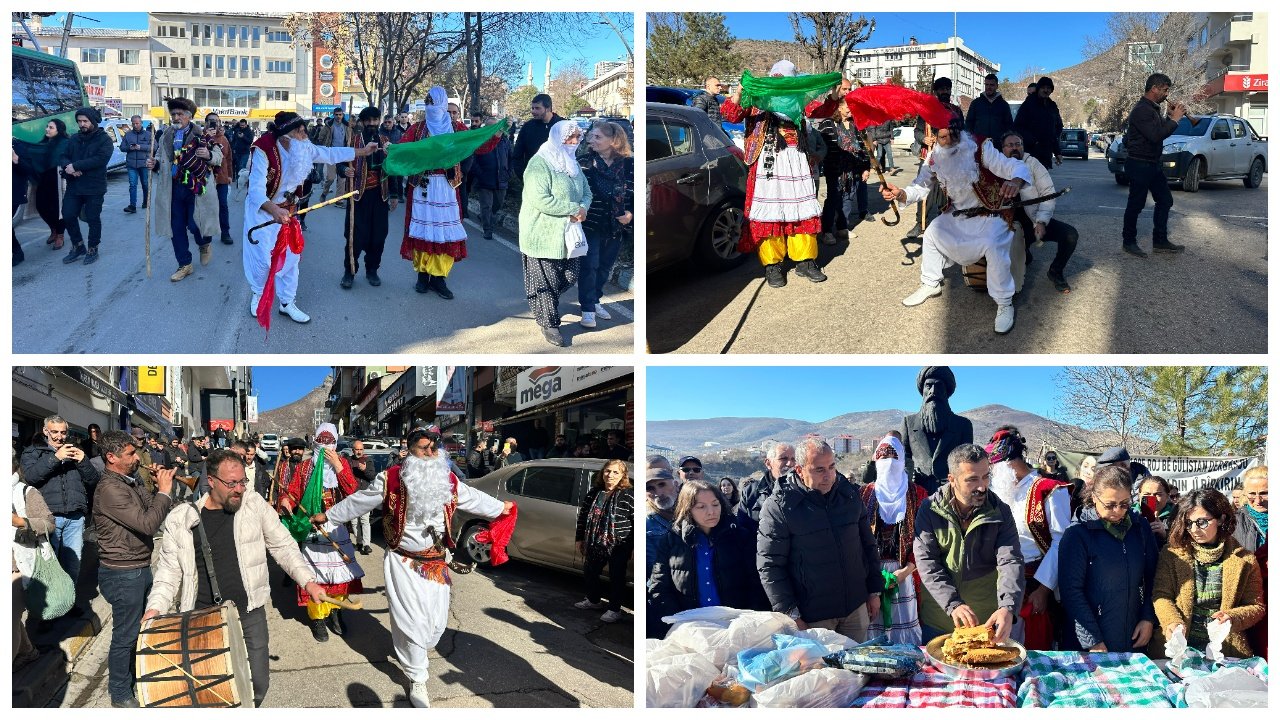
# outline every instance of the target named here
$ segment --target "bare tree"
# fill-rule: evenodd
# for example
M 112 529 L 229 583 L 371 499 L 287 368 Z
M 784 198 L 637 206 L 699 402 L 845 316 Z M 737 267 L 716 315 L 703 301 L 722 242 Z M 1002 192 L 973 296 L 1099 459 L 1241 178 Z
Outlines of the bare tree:
M 789 13 L 796 42 L 802 45 L 813 60 L 819 73 L 843 72 L 850 53 L 857 46 L 866 42 L 874 31 L 876 24 L 874 19 L 870 20 L 859 14 L 855 19 L 854 13 L 824 12 Z M 804 20 L 813 25 L 812 35 L 805 32 L 803 26 Z
M 1144 448 L 1155 444 L 1139 434 L 1143 429 L 1143 386 L 1140 368 L 1109 366 L 1067 367 L 1057 376 L 1058 394 L 1058 414 L 1062 420 L 1085 430 L 1110 434 L 1118 444 L 1134 449 L 1140 443 Z M 1096 439 L 1060 426 L 1064 436 L 1092 447 Z

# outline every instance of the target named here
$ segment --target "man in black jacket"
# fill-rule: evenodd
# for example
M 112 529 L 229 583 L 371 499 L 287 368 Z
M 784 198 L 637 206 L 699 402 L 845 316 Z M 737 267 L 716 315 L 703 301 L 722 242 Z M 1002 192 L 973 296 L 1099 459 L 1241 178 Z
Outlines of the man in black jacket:
M 497 142 L 492 147 L 482 146 L 473 156 L 474 164 L 470 178 L 472 190 L 480 206 L 480 219 L 484 239 L 492 239 L 497 219 L 501 215 L 508 188 L 508 182 L 511 172 L 512 145 L 505 133 L 496 136 Z M 493 117 L 473 116 L 473 128 L 477 127 L 474 123 L 474 118 L 480 118 L 485 125 L 492 125 L 498 121 Z
M 1013 128 L 1013 120 L 1010 107 L 998 90 L 998 77 L 993 73 L 988 73 L 984 79 L 984 92 L 971 102 L 965 120 L 965 128 L 973 135 L 989 139 L 999 148 L 999 142 L 1005 132 Z
M 876 544 L 859 491 L 836 471 L 835 453 L 825 440 L 810 435 L 796 447 L 796 467 L 781 490 L 766 501 L 760 515 L 757 564 L 772 610 L 789 614 L 801 629 L 820 627 L 833 630 L 860 643 L 865 641 L 870 616 L 879 614 L 880 594 L 884 589 Z
M 265 498 L 270 490 L 270 472 L 267 466 L 267 457 L 259 451 L 255 440 L 250 439 L 236 439 L 231 444 L 230 449 L 241 458 L 245 465 L 248 488 L 254 490 Z
M 137 208 L 137 187 L 141 184 L 143 198 L 141 208 L 147 208 L 150 188 L 150 174 L 146 166 L 146 160 L 150 158 L 154 136 L 151 130 L 143 126 L 141 115 L 132 115 L 131 120 L 131 127 L 122 137 L 119 148 L 126 156 L 126 165 L 130 186 L 130 203 L 122 210 L 126 213 L 135 213 Z
M 1127 150 L 1126 173 L 1129 179 L 1129 190 L 1122 228 L 1123 250 L 1138 257 L 1147 257 L 1137 244 L 1137 219 L 1144 207 L 1149 192 L 1155 203 L 1153 214 L 1153 252 L 1177 254 L 1183 250 L 1183 246 L 1169 242 L 1167 224 L 1173 198 L 1160 164 L 1163 148 L 1163 140 L 1171 135 L 1186 112 L 1185 106 L 1180 103 L 1172 104 L 1167 118 L 1162 116 L 1159 105 L 1167 99 L 1171 84 L 1170 77 L 1161 73 L 1154 73 L 1147 78 L 1144 95 L 1137 103 L 1128 117 L 1124 141 Z
M 100 474 L 83 451 L 68 439 L 68 422 L 55 414 L 44 420 L 43 443 L 33 444 L 24 450 L 20 459 L 23 480 L 26 484 L 39 489 L 55 520 L 55 530 L 50 538 L 50 542 L 59 559 L 60 564 L 74 583 L 78 582 L 85 528 L 85 518 L 88 511 L 88 487 L 97 483 Z
M 248 125 L 247 120 L 241 118 L 230 133 L 230 141 L 232 146 L 233 166 L 234 177 L 238 179 L 240 171 L 246 167 L 251 153 L 251 146 L 255 139 L 253 131 Z
M 365 490 L 375 482 L 377 473 L 373 462 L 366 453 L 363 440 L 354 440 L 352 444 L 352 454 L 350 460 L 351 468 L 357 482 L 357 490 Z M 365 513 L 352 522 L 356 527 L 354 535 L 355 545 L 361 554 L 372 554 L 370 513 Z
M 1064 125 L 1057 104 L 1050 98 L 1054 90 L 1054 81 L 1048 76 L 1038 79 L 1036 96 L 1028 98 L 1020 107 L 1014 125 L 1024 139 L 1026 153 L 1036 158 L 1047 169 L 1052 170 L 1055 164 L 1061 165 L 1059 141 Z
M 745 483 L 741 486 L 741 497 L 737 510 L 739 524 L 753 531 L 758 527 L 762 508 L 766 500 L 777 491 L 780 481 L 788 475 L 795 468 L 795 448 L 790 444 L 772 441 L 766 445 L 764 462 L 765 472 L 762 478 L 755 482 Z
M 110 137 L 99 125 L 101 117 L 97 110 L 85 106 L 76 111 L 75 117 L 79 131 L 66 142 L 58 166 L 66 182 L 62 206 L 62 214 L 72 246 L 62 263 L 71 264 L 83 256 L 86 265 L 96 262 L 102 233 L 101 210 L 107 187 L 107 167 L 113 152 L 113 144 Z M 88 250 L 86 250 L 79 223 L 82 216 L 88 227 Z
M 512 160 L 512 168 L 513 174 L 522 178 L 528 162 L 548 139 L 551 126 L 564 119 L 552 111 L 552 98 L 546 94 L 538 94 L 533 97 L 531 103 L 531 113 L 533 117 L 523 125 L 516 139 Z

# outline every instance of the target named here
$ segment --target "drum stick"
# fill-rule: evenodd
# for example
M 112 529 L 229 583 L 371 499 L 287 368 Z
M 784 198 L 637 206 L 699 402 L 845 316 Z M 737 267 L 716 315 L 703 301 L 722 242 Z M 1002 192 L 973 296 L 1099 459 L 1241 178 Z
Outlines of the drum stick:
M 193 676 L 180 666 L 172 661 L 162 652 L 149 645 L 145 639 L 140 637 L 140 641 L 145 648 L 154 652 L 162 659 L 171 666 L 179 671 L 198 686 L 203 682 Z M 229 707 L 235 706 L 234 703 L 224 697 L 211 687 L 205 688 Z
M 339 599 L 331 597 L 326 594 L 322 593 L 322 602 L 326 602 L 334 605 L 342 609 L 353 610 L 362 610 L 363 606 L 359 601 L 355 601 L 348 599 Z

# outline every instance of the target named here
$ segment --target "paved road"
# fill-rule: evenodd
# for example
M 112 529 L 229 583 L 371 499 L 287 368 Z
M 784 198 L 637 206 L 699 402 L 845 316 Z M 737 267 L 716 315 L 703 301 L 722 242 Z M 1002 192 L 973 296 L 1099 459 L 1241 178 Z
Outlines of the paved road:
M 943 295 L 913 309 L 899 303 L 919 285 L 919 264 L 904 267 L 903 237 L 911 221 L 891 229 L 871 220 L 856 227 L 857 237 L 820 250 L 828 281 L 817 285 L 788 273 L 789 286 L 776 290 L 763 285 L 763 272 L 756 259 L 721 275 L 706 275 L 687 267 L 649 277 L 649 345 L 651 352 L 720 353 L 1265 353 L 1267 345 L 1267 180 L 1260 189 L 1245 189 L 1240 181 L 1204 183 L 1196 194 L 1175 190 L 1170 223 L 1171 240 L 1187 246 L 1185 254 L 1138 259 L 1121 252 L 1120 228 L 1128 189 L 1115 184 L 1101 155 L 1095 153 L 1088 162 L 1070 158 L 1052 172 L 1058 186 L 1069 185 L 1073 192 L 1058 201 L 1057 217 L 1076 226 L 1082 237 L 1065 273 L 1074 290 L 1070 295 L 1059 295 L 1044 275 L 1055 248 L 1051 243 L 1038 250 L 1016 299 L 1017 323 L 1010 335 L 996 336 L 992 328 L 995 306 L 988 296 L 964 288 L 959 267 L 948 269 Z M 1151 201 L 1138 222 L 1140 245 L 1150 248 Z M 871 190 L 873 214 L 884 209 L 874 175 Z M 905 169 L 890 182 L 908 183 L 915 169 Z
M 430 659 L 428 689 L 434 707 L 633 707 L 634 626 L 630 612 L 613 625 L 600 623 L 598 612 L 580 612 L 571 606 L 583 596 L 581 578 L 513 561 L 499 568 L 455 576 L 448 628 Z M 371 555 L 358 557 L 365 572 L 364 612 L 348 612 L 348 635 L 322 644 L 315 642 L 296 602 L 295 587 L 281 585 L 282 572 L 271 562 L 273 599 L 268 611 L 271 646 L 271 688 L 263 707 L 408 707 L 405 678 L 392 650 L 387 602 L 384 594 L 381 546 Z M 76 666 L 62 701 L 62 707 L 110 707 L 105 664 L 111 629 L 109 620 Z
M 152 236 L 152 277 L 145 276 L 144 217 L 120 211 L 128 202 L 127 176 L 111 174 L 103 212 L 104 232 L 100 261 L 91 266 L 61 264 L 62 255 L 44 244 L 48 229 L 33 212 L 16 230 L 28 259 L 13 269 L 14 353 L 305 353 L 326 352 L 367 353 L 533 353 L 561 351 L 546 343 L 531 317 L 524 295 L 518 242 L 513 236 L 484 241 L 478 228 L 469 224 L 468 258 L 457 264 L 448 281 L 455 300 L 414 292 L 415 272 L 398 254 L 404 209 L 394 212 L 378 289 L 367 284 L 361 270 L 351 291 L 338 287 L 345 261 L 344 212 L 333 205 L 310 214 L 297 303 L 313 320 L 304 326 L 276 313 L 268 336 L 248 313 L 249 295 L 241 261 L 242 202 L 233 195 L 230 222 L 235 245 L 227 246 L 215 240 L 212 262 L 178 284 L 167 280 L 177 267 L 169 239 Z M 632 294 L 610 285 L 605 301 L 614 319 L 589 330 L 579 327 L 576 288 L 561 300 L 565 333 L 573 353 L 629 353 L 633 352 Z

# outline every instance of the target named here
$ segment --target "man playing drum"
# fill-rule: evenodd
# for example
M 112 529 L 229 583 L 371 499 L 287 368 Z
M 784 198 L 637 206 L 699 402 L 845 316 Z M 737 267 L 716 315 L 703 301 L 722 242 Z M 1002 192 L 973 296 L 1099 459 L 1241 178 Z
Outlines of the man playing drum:
M 269 638 L 265 605 L 271 599 L 266 554 L 268 550 L 279 566 L 318 604 L 326 599 L 310 566 L 275 511 L 261 496 L 248 487 L 243 461 L 231 450 L 219 448 L 208 455 L 209 493 L 195 503 L 179 505 L 166 517 L 152 589 L 147 601 L 143 621 L 170 611 L 176 601 L 179 613 L 217 605 L 198 525 L 203 525 L 212 559 L 213 573 L 221 598 L 234 602 L 239 612 L 251 670 L 254 706 L 260 706 L 269 688 Z
M 113 707 L 139 707 L 133 691 L 134 652 L 145 602 L 152 583 L 151 560 L 154 536 L 173 505 L 172 491 L 175 469 L 153 468 L 158 491 L 154 496 L 136 476 L 140 463 L 134 439 L 122 431 L 112 430 L 103 434 L 99 442 L 105 468 L 94 495 L 93 520 L 98 538 L 100 567 L 98 572 L 99 586 L 103 596 L 111 605 L 114 622 L 108 659 L 110 696 Z

